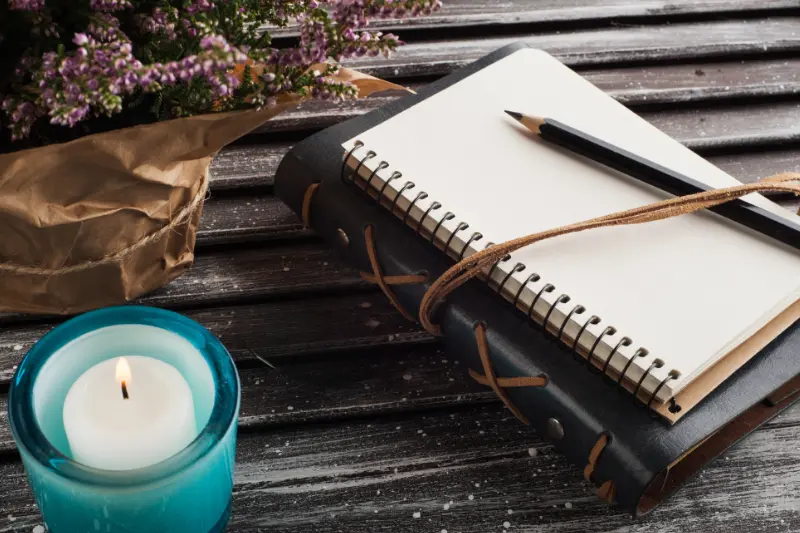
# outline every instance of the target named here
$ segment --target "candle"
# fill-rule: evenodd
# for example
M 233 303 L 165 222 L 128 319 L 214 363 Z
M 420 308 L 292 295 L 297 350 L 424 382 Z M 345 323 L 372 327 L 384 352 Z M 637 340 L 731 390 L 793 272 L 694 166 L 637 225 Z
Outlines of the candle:
M 91 367 L 76 380 L 67 393 L 63 409 L 63 423 L 73 460 L 91 467 L 108 470 L 129 470 L 152 465 L 172 456 L 187 446 L 197 435 L 194 404 L 190 387 L 179 371 L 172 365 L 151 357 L 131 356 L 105 360 Z
M 10 386 L 8 404 L 10 426 L 44 522 L 50 533 L 101 532 L 143 532 L 222 533 L 230 516 L 240 391 L 240 385 L 234 362 L 223 345 L 201 325 L 172 311 L 128 305 L 94 311 L 60 324 L 37 342 L 23 359 Z

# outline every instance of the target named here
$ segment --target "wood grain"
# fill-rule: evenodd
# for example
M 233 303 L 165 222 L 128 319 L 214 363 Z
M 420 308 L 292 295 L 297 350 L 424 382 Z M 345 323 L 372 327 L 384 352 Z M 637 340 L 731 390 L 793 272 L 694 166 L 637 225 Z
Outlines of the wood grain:
M 370 24 L 370 29 L 402 31 L 425 29 L 461 28 L 475 26 L 485 26 L 484 31 L 490 31 L 495 25 L 504 28 L 512 25 L 525 24 L 592 22 L 599 23 L 606 21 L 633 18 L 655 20 L 671 19 L 694 15 L 710 15 L 723 16 L 748 15 L 769 10 L 774 11 L 798 7 L 794 0 L 751 0 L 732 3 L 728 0 L 651 0 L 635 2 L 624 0 L 539 0 L 533 2 L 526 0 L 446 0 L 442 9 L 428 16 L 401 20 L 373 20 Z M 298 34 L 296 27 L 277 28 L 265 26 L 273 37 L 294 36 Z
M 498 401 L 491 391 L 466 378 L 464 367 L 455 359 L 445 356 L 438 345 L 428 344 L 415 346 L 390 346 L 369 350 L 343 352 L 333 356 L 295 361 L 273 358 L 271 368 L 263 364 L 239 370 L 242 387 L 242 401 L 239 422 L 240 431 L 269 431 L 288 425 L 336 421 L 382 414 L 428 410 L 449 406 Z M 15 448 L 7 421 L 6 396 L 0 396 L 0 454 L 13 452 Z
M 583 71 L 581 75 L 619 101 L 629 106 L 675 103 L 704 102 L 719 100 L 793 95 L 800 93 L 800 60 L 767 59 L 710 63 L 699 63 L 672 65 L 647 65 L 621 68 Z
M 793 17 L 777 17 L 764 19 L 622 27 L 538 34 L 525 34 L 465 40 L 417 42 L 404 46 L 388 58 L 362 58 L 349 61 L 346 65 L 379 77 L 401 77 L 441 75 L 467 64 L 495 50 L 512 43 L 521 42 L 546 51 L 572 67 L 583 67 L 627 63 L 665 63 L 679 60 L 694 61 L 707 58 L 736 57 L 759 54 L 792 52 L 800 49 L 800 19 Z
M 269 192 L 245 190 L 236 195 L 215 196 L 216 187 L 205 204 L 197 237 L 197 244 L 200 249 L 200 254 L 204 253 L 202 249 L 222 244 L 280 240 L 300 240 L 309 238 L 313 235 L 312 231 L 304 229 L 299 219 L 290 208 Z M 249 156 L 245 159 L 263 171 L 269 173 L 269 177 L 263 176 L 262 181 L 272 184 L 276 167 L 272 166 L 268 156 L 261 165 L 263 151 L 253 147 L 258 157 Z M 253 181 L 247 177 L 240 183 L 234 176 L 224 182 L 228 184 L 236 183 L 240 188 L 247 188 Z
M 290 296 L 294 298 L 343 291 L 354 293 L 365 289 L 372 290 L 372 286 L 363 281 L 356 271 L 336 259 L 328 247 L 318 243 L 289 246 L 236 247 L 215 249 L 206 254 L 200 254 L 190 272 L 180 277 L 167 286 L 145 296 L 138 301 L 143 304 L 176 309 L 224 304 L 234 302 L 275 299 Z
M 279 141 L 266 143 L 257 143 L 258 138 L 252 135 L 243 142 L 225 147 L 213 159 L 210 168 L 210 181 L 213 191 L 225 190 L 251 186 L 272 186 L 272 180 L 264 180 L 265 169 L 269 169 L 269 175 L 273 175 L 283 157 L 293 145 L 293 143 Z
M 550 532 L 621 531 L 642 533 L 758 531 L 772 533 L 796 531 L 800 527 L 799 494 L 791 489 L 800 478 L 800 452 L 793 444 L 800 435 L 797 408 L 764 427 L 708 467 L 704 473 L 646 519 L 633 522 L 629 516 L 606 507 L 583 482 L 579 470 L 566 462 L 552 447 L 495 405 L 429 412 L 379 416 L 345 422 L 291 426 L 265 433 L 241 433 L 239 441 L 231 532 L 307 532 L 371 531 L 468 532 L 504 531 L 503 522 L 509 522 L 509 531 Z M 33 504 L 19 461 L 0 462 L 0 531 L 27 533 L 42 521 Z
M 270 360 L 291 359 L 303 356 L 318 355 L 332 358 L 344 353 L 370 348 L 433 342 L 432 338 L 399 315 L 380 292 L 358 294 L 350 291 L 345 294 L 258 303 L 221 306 L 202 309 L 185 309 L 182 314 L 199 322 L 221 339 L 241 367 L 259 366 L 256 356 Z M 34 342 L 54 326 L 55 322 L 6 326 L 0 341 L 0 384 L 8 384 L 15 366 Z

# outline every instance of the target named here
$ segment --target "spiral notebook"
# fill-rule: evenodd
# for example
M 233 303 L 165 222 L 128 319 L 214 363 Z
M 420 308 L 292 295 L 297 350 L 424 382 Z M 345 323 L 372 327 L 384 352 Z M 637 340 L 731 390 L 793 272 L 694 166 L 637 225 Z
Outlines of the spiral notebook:
M 715 187 L 733 186 L 739 182 L 663 133 L 544 52 L 523 48 L 343 143 L 344 169 L 363 189 L 417 233 L 456 260 L 508 239 L 668 198 L 665 193 L 539 140 L 502 112 L 505 108 L 554 118 Z M 486 280 L 496 292 L 588 359 L 593 365 L 643 399 L 654 399 L 665 409 L 677 394 L 689 394 L 692 406 L 797 319 L 800 290 L 800 254 L 778 242 L 707 212 L 642 225 L 599 229 L 545 241 L 516 252 L 484 273 Z M 758 194 L 745 199 L 788 218 L 796 216 Z

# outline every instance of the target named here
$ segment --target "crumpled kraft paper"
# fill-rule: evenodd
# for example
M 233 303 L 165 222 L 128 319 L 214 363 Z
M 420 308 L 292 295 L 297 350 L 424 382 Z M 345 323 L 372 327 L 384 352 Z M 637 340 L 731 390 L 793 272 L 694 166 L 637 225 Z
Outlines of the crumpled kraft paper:
M 191 266 L 197 229 L 208 184 L 208 167 L 213 156 L 224 146 L 301 101 L 300 97 L 286 96 L 273 108 L 196 116 L 92 135 L 67 143 L 0 155 L 0 311 L 48 314 L 71 314 L 106 306 L 124 303 L 170 282 Z M 357 84 L 360 98 L 378 92 L 402 87 L 344 68 L 337 77 Z

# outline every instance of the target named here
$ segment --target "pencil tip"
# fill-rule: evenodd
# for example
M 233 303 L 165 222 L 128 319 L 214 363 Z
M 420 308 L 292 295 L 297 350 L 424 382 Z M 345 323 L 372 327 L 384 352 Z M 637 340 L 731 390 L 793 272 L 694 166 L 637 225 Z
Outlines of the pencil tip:
M 506 110 L 504 112 L 513 118 L 518 121 L 521 121 L 523 117 L 522 113 Z

